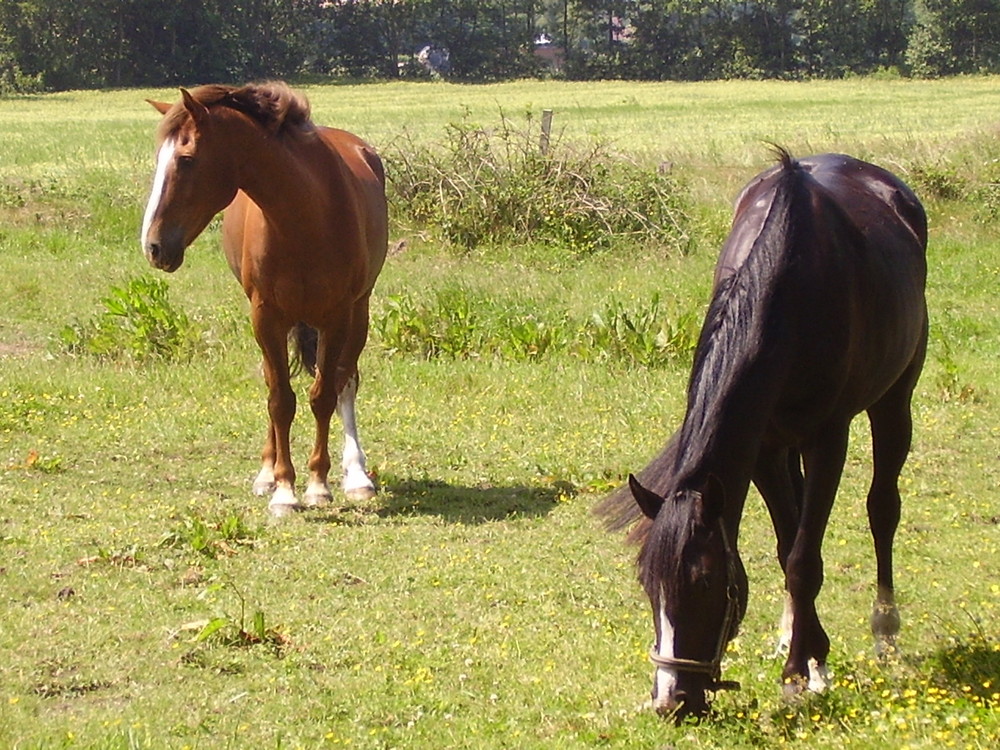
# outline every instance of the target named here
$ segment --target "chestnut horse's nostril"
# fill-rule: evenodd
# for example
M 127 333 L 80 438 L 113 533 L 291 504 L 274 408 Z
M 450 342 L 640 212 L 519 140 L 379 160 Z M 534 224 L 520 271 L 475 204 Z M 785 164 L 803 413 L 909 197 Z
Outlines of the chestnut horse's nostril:
M 146 247 L 146 251 L 149 258 L 153 260 L 157 260 L 160 256 L 161 249 L 159 243 L 148 243 Z

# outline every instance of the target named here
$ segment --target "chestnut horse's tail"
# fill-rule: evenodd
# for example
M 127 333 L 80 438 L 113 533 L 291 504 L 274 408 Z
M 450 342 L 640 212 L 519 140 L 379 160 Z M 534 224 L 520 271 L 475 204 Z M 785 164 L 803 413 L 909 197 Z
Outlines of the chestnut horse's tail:
M 291 345 L 292 353 L 290 368 L 292 375 L 299 374 L 304 368 L 310 375 L 315 376 L 317 367 L 318 331 L 303 323 L 297 323 L 289 333 L 289 341 Z

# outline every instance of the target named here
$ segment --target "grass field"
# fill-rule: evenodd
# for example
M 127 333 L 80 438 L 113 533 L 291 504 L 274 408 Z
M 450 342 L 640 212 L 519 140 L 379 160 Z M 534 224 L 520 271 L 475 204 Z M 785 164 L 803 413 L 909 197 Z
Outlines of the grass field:
M 368 504 L 347 503 L 273 523 L 249 489 L 265 427 L 264 389 L 240 291 L 218 250 L 214 228 L 198 240 L 175 277 L 154 276 L 138 250 L 138 229 L 151 175 L 154 114 L 142 98 L 174 99 L 173 91 L 74 92 L 0 102 L 0 748 L 740 748 L 782 746 L 832 748 L 994 748 L 1000 740 L 1000 407 L 995 386 L 1000 339 L 997 291 L 1000 280 L 1000 78 L 953 80 L 670 84 L 529 82 L 478 87 L 429 84 L 307 87 L 316 120 L 357 131 L 385 151 L 438 140 L 451 123 L 521 122 L 551 107 L 562 142 L 603 142 L 652 169 L 668 161 L 691 193 L 691 239 L 685 254 L 647 245 L 550 263 L 537 247 L 458 252 L 406 223 L 396 205 L 393 239 L 409 239 L 407 251 L 389 260 L 375 295 L 374 316 L 384 320 L 392 298 L 431 300 L 435 292 L 460 289 L 483 310 L 528 309 L 541 320 L 585 320 L 615 304 L 643 311 L 658 292 L 663 316 L 701 316 L 734 191 L 770 161 L 765 140 L 799 153 L 838 150 L 873 159 L 910 180 L 930 208 L 931 351 L 915 400 L 915 446 L 903 477 L 904 513 L 897 541 L 897 587 L 904 622 L 898 657 L 876 663 L 866 631 L 875 571 L 862 503 L 870 471 L 866 423 L 859 419 L 825 547 L 826 581 L 818 606 L 831 640 L 835 690 L 790 705 L 779 698 L 780 662 L 771 658 L 782 593 L 767 516 L 756 496 L 749 501 L 740 544 L 751 581 L 750 611 L 727 656 L 724 675 L 744 688 L 718 697 L 711 721 L 675 727 L 640 707 L 650 687 L 648 604 L 633 576 L 633 551 L 600 528 L 589 508 L 659 448 L 680 419 L 688 364 L 682 356 L 660 368 L 585 359 L 565 350 L 532 361 L 488 350 L 431 359 L 392 351 L 376 334 L 362 359 L 361 436 L 383 492 Z M 166 281 L 170 307 L 198 336 L 194 355 L 171 360 L 103 358 L 67 352 L 63 332 L 98 320 L 110 295 L 137 279 Z M 310 420 L 300 413 L 293 439 L 302 466 L 311 440 Z

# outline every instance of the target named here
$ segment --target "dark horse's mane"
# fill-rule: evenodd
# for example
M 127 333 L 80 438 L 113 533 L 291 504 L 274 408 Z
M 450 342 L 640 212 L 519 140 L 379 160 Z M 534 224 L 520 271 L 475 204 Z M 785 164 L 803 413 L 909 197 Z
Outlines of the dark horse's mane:
M 295 92 L 283 82 L 268 82 L 237 87 L 214 84 L 197 87 L 188 92 L 198 102 L 208 108 L 224 106 L 247 115 L 268 132 L 280 136 L 302 134 L 313 130 L 310 105 L 307 99 Z M 183 106 L 176 106 L 162 119 L 157 132 L 157 140 L 161 141 L 177 131 L 189 117 Z
M 634 526 L 628 540 L 643 545 L 639 563 L 645 584 L 648 572 L 665 570 L 663 555 L 671 555 L 679 565 L 680 553 L 695 524 L 693 509 L 698 497 L 696 490 L 713 479 L 706 458 L 713 454 L 714 428 L 725 418 L 726 396 L 748 376 L 744 366 L 767 345 L 761 334 L 781 321 L 764 321 L 769 299 L 790 259 L 788 251 L 796 243 L 787 241 L 798 233 L 805 212 L 795 211 L 807 174 L 784 149 L 776 149 L 780 164 L 772 205 L 761 231 L 743 264 L 715 288 L 696 348 L 688 389 L 687 408 L 683 425 L 656 457 L 637 476 L 642 485 L 665 498 L 657 524 L 643 515 L 627 484 L 608 496 L 594 509 L 612 531 Z

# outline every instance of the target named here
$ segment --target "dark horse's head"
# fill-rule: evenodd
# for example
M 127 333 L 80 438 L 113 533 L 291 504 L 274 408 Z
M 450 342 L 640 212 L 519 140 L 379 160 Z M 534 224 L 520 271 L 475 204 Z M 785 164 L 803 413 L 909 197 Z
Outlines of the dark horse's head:
M 652 691 L 653 708 L 660 714 L 673 714 L 679 719 L 688 715 L 701 716 L 708 712 L 708 692 L 735 687 L 734 683 L 721 683 L 721 661 L 729 641 L 735 636 L 745 611 L 747 595 L 747 578 L 732 537 L 723 519 L 720 487 L 711 482 L 698 490 L 681 488 L 665 498 L 642 486 L 634 477 L 629 477 L 629 486 L 636 503 L 650 522 L 644 525 L 644 537 L 638 559 L 639 577 L 651 603 L 656 639 L 649 655 L 656 668 Z

